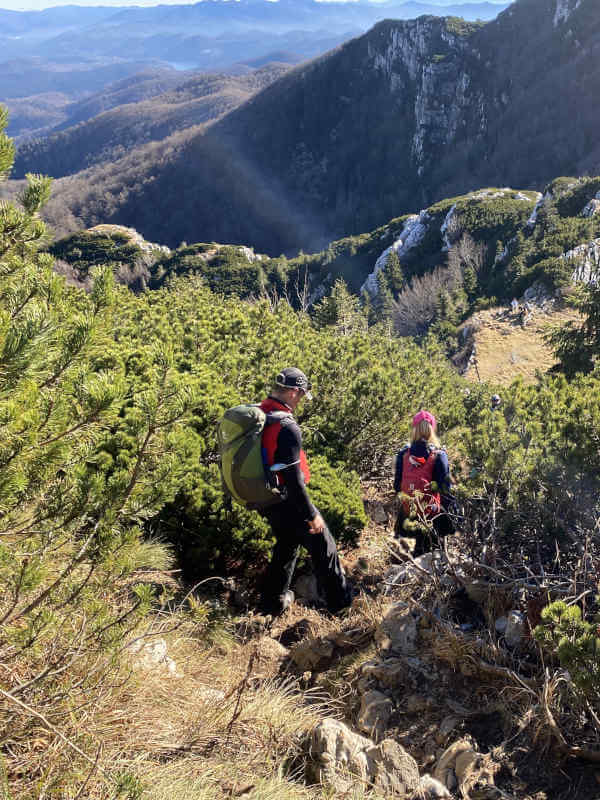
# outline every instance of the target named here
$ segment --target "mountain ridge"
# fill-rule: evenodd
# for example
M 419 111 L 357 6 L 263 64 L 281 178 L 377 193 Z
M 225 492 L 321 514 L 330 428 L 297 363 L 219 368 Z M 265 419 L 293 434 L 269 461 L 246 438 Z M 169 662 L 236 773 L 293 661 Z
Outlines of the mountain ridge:
M 78 216 L 85 222 L 119 222 L 172 245 L 185 241 L 231 241 L 274 254 L 305 248 L 316 249 L 346 233 L 372 229 L 391 218 L 447 197 L 488 185 L 519 185 L 526 189 L 539 189 L 558 174 L 597 173 L 600 154 L 595 142 L 594 98 L 600 87 L 597 53 L 600 47 L 600 8 L 590 0 L 520 0 L 485 26 L 451 18 L 425 17 L 409 21 L 386 20 L 327 54 L 294 69 L 185 144 L 159 165 L 147 162 L 118 202 L 102 200 L 102 172 L 71 178 L 68 191 L 77 195 Z M 175 213 L 164 203 L 174 184 L 184 187 Z M 64 189 L 57 183 L 54 218 Z M 553 101 L 559 88 L 566 97 L 561 107 Z M 124 160 L 119 167 L 130 175 L 133 161 Z M 159 219 L 169 216 L 168 240 Z M 212 209 L 223 206 L 217 218 Z M 113 182 L 118 168 L 111 166 Z
M 234 108 L 287 70 L 287 64 L 266 66 L 241 76 L 219 74 L 181 75 L 180 80 L 163 80 L 167 87 L 170 81 L 172 86 L 154 96 L 133 102 L 119 104 L 77 124 L 52 133 L 43 139 L 33 140 L 18 146 L 12 177 L 23 178 L 28 171 L 61 177 L 119 157 L 128 149 L 152 140 L 163 139 L 177 131 L 206 123 Z M 136 91 L 144 93 L 144 81 L 128 89 L 126 80 L 123 92 L 115 91 L 115 97 Z M 109 103 L 113 96 L 102 93 L 95 100 L 98 105 L 105 98 Z M 78 105 L 80 109 L 95 102 L 91 99 Z

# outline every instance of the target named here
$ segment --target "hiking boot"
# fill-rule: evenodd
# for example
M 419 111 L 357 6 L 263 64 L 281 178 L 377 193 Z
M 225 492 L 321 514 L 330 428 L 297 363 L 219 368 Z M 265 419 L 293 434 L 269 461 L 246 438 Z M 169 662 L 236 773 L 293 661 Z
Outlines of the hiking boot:
M 269 615 L 274 618 L 282 614 L 294 603 L 295 595 L 292 590 L 287 590 L 277 597 L 277 599 L 263 599 L 260 609 L 262 615 Z
M 280 613 L 284 613 L 294 602 L 295 598 L 295 593 L 291 590 L 287 590 L 279 597 L 280 605 Z
M 350 613 L 354 599 L 359 596 L 360 592 L 358 588 L 348 583 L 345 601 L 342 605 L 328 608 L 330 615 L 337 617 L 345 617 Z

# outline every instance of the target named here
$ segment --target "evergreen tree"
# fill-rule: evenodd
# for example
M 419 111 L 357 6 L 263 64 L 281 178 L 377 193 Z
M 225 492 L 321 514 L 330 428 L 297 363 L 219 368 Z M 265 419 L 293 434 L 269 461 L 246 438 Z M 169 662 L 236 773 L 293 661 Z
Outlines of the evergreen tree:
M 370 293 L 364 288 L 361 293 L 360 302 L 360 306 L 367 325 L 374 324 L 375 321 L 374 316 L 374 312 L 372 300 Z
M 552 346 L 559 361 L 559 369 L 568 376 L 572 376 L 579 372 L 586 373 L 591 372 L 595 367 L 600 357 L 600 286 L 596 284 L 591 284 L 579 288 L 575 303 L 583 318 L 581 322 L 570 321 L 560 328 L 550 333 L 546 338 Z
M 347 285 L 341 278 L 335 281 L 330 294 L 315 306 L 314 316 L 315 324 L 319 327 L 335 326 L 343 335 L 347 335 L 358 329 L 365 328 L 367 323 L 365 315 L 360 308 L 359 298 L 349 292 Z
M 4 133 L 8 123 L 8 112 L 4 107 L 0 106 L 0 180 L 10 172 L 14 161 L 15 151 L 14 142 Z
M 373 300 L 373 308 L 377 321 L 388 322 L 392 320 L 394 313 L 394 299 L 385 270 L 381 269 L 377 275 L 377 293 Z
M 402 289 L 404 285 L 404 278 L 397 252 L 392 248 L 389 254 L 384 268 L 386 274 L 389 287 L 395 298 Z
M 467 265 L 463 271 L 463 287 L 469 301 L 472 302 L 476 299 L 477 295 L 478 285 L 477 276 L 474 269 L 471 265 Z
M 44 714 L 51 717 L 55 697 L 72 691 L 72 706 L 91 704 L 100 677 L 123 646 L 124 636 L 136 626 L 150 606 L 153 591 L 142 579 L 128 584 L 127 576 L 142 566 L 166 567 L 169 559 L 163 547 L 143 542 L 140 526 L 172 496 L 181 479 L 178 434 L 192 399 L 191 385 L 173 371 L 173 351 L 162 342 L 149 346 L 143 385 L 134 387 L 124 366 L 128 350 L 114 346 L 113 330 L 116 302 L 111 269 L 96 270 L 90 294 L 69 288 L 53 270 L 53 259 L 40 251 L 47 234 L 38 214 L 50 191 L 50 179 L 31 175 L 20 197 L 20 206 L 0 205 L 0 532 L 0 625 L 0 659 L 7 669 L 7 689 L 14 680 L 22 699 L 31 707 L 43 702 Z M 19 673 L 36 676 L 26 687 L 17 686 Z M 12 699 L 3 694 L 2 713 L 8 716 Z M 0 148 L 5 155 L 11 151 L 0 136 Z

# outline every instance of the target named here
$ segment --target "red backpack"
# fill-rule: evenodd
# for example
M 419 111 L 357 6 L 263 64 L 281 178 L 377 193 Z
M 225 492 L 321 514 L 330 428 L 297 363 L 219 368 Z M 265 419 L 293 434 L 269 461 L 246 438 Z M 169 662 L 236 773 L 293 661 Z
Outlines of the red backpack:
M 439 491 L 432 491 L 431 486 L 434 467 L 439 450 L 431 450 L 426 458 L 413 456 L 408 448 L 403 456 L 401 493 L 407 496 L 402 502 L 403 511 L 408 516 L 411 512 L 411 505 L 426 514 L 427 518 L 439 514 L 441 499 Z M 415 493 L 421 493 L 417 503 L 412 503 L 411 498 L 415 497 Z

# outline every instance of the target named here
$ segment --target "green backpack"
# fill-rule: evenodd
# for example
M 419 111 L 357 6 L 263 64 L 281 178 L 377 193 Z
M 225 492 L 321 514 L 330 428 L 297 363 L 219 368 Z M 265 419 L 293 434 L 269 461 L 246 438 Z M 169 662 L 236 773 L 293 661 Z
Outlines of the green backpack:
M 265 426 L 292 416 L 287 412 L 272 412 L 266 413 L 257 405 L 245 404 L 227 410 L 218 425 L 217 432 L 220 454 L 221 471 L 224 484 L 231 497 L 239 503 L 249 508 L 265 508 L 281 501 L 281 495 L 270 475 L 264 459 L 262 444 L 262 436 Z

